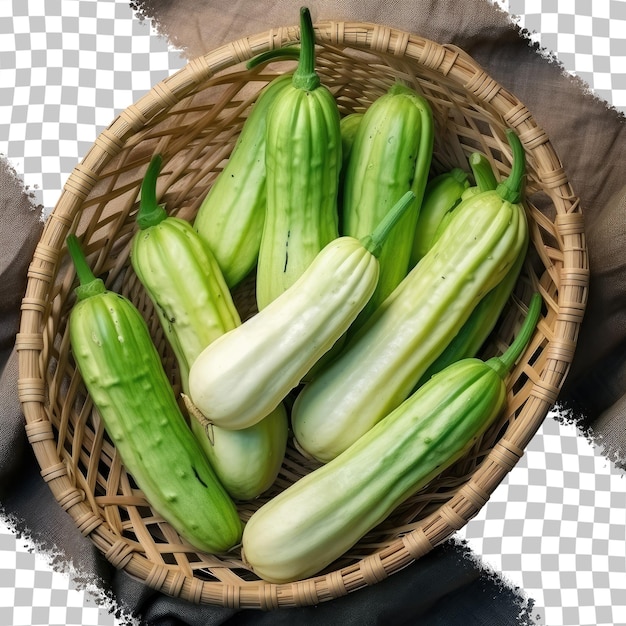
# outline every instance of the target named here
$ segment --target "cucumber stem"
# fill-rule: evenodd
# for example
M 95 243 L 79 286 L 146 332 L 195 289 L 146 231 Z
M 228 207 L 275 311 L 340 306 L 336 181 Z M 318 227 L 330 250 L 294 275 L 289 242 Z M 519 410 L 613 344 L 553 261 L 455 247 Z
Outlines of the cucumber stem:
M 381 253 L 382 247 L 389 233 L 413 202 L 416 196 L 412 191 L 407 191 L 392 207 L 379 223 L 371 234 L 361 239 L 363 246 L 374 256 L 378 257 Z
M 87 261 L 78 239 L 75 234 L 69 234 L 66 239 L 67 248 L 74 265 L 80 284 L 76 287 L 75 292 L 78 300 L 82 300 L 95 295 L 106 292 L 104 282 L 100 279 L 95 277 Z
M 526 347 L 533 333 L 538 322 L 541 311 L 542 299 L 539 293 L 534 293 L 529 304 L 526 317 L 515 339 L 506 351 L 501 356 L 490 359 L 485 363 L 494 369 L 503 379 Z
M 298 66 L 295 71 L 293 77 L 293 87 L 307 91 L 312 91 L 319 87 L 320 83 L 320 79 L 315 69 L 315 41 L 313 25 L 309 9 L 303 6 L 300 10 L 300 36 L 301 42 Z
M 468 178 L 468 173 L 460 167 L 455 167 L 449 170 L 447 174 L 458 183 L 461 185 L 465 185 Z
M 468 173 L 460 167 L 454 167 L 451 169 L 440 173 L 428 180 L 426 188 L 429 193 L 436 189 L 440 183 L 452 179 L 460 185 L 469 186 L 468 177 Z
M 299 60 L 300 52 L 298 48 L 291 46 L 285 46 L 287 47 L 273 49 L 259 54 L 246 62 L 246 69 L 250 70 L 262 64 L 277 60 Z
M 518 136 L 512 129 L 507 129 L 506 133 L 507 139 L 512 150 L 512 167 L 509 176 L 497 186 L 496 190 L 502 199 L 511 203 L 518 203 L 521 198 L 523 181 L 525 170 L 525 152 Z
M 156 196 L 156 184 L 162 163 L 162 158 L 160 154 L 156 154 L 152 158 L 149 164 L 141 186 L 139 208 L 136 219 L 139 228 L 143 230 L 159 223 L 167 217 L 167 213 L 163 207 L 158 204 Z
M 486 156 L 478 152 L 473 152 L 469 158 L 469 163 L 474 177 L 475 183 L 479 191 L 482 192 L 497 189 L 498 183 L 492 168 Z

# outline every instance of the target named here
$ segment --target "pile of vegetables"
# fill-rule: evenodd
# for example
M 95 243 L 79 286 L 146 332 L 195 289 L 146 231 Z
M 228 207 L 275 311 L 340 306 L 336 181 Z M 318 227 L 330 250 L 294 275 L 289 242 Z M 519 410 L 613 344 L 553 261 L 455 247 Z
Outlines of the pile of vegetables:
M 504 354 L 484 362 L 475 357 L 494 327 L 516 283 L 528 246 L 528 228 L 523 203 L 524 151 L 516 134 L 507 134 L 514 158 L 509 176 L 499 182 L 483 154 L 471 154 L 468 172 L 460 168 L 432 176 L 434 129 L 430 104 L 410 87 L 397 83 L 362 113 L 341 117 L 337 102 L 315 71 L 315 47 L 310 13 L 301 9 L 301 43 L 296 71 L 277 77 L 260 93 L 226 165 L 206 195 L 193 223 L 169 215 L 156 198 L 156 183 L 163 162 L 159 154 L 152 159 L 142 185 L 130 263 L 151 301 L 177 360 L 187 415 L 181 410 L 142 316 L 128 299 L 110 291 L 91 272 L 77 238 L 70 234 L 67 242 L 80 282 L 69 321 L 72 352 L 87 388 L 122 459 L 153 508 L 197 549 L 220 554 L 240 545 L 245 563 L 262 578 L 273 582 L 293 581 L 315 574 L 334 561 L 404 501 L 465 454 L 505 407 L 505 377 L 527 344 L 540 315 L 541 299 L 535 295 L 519 335 Z M 235 502 L 256 498 L 269 490 L 279 473 L 290 436 L 296 447 L 320 466 L 259 508 L 244 526 Z M 232 289 L 254 275 L 258 312 L 243 323 L 233 302 Z

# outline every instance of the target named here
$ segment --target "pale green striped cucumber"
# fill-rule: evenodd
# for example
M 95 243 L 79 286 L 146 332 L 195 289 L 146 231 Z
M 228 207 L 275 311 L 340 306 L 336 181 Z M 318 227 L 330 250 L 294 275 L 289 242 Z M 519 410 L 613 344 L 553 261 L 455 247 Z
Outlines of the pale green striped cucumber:
M 519 255 L 501 282 L 485 295 L 472 312 L 470 316 L 461 329 L 435 361 L 428 368 L 417 385 L 418 388 L 433 375 L 452 363 L 463 358 L 476 356 L 478 352 L 494 328 L 516 284 L 527 254 L 528 236 L 527 241 L 520 251 Z M 479 153 L 471 153 L 469 160 L 474 176 L 475 184 L 471 187 L 467 188 L 462 195 L 461 202 L 471 196 L 497 187 L 497 179 L 486 157 Z M 447 222 L 446 218 L 453 213 L 447 213 L 437 231 L 435 240 L 440 236 Z
M 189 395 L 199 419 L 230 429 L 245 428 L 259 421 L 275 408 L 346 331 L 373 293 L 379 276 L 377 255 L 387 235 L 414 200 L 413 192 L 406 192 L 370 236 L 362 238 L 340 237 L 325 246 L 296 282 L 267 306 L 240 326 L 217 339 L 200 354 L 192 366 L 189 379 Z
M 369 531 L 385 520 L 396 507 L 417 492 L 468 452 L 477 440 L 502 412 L 506 403 L 505 376 L 525 348 L 537 323 L 541 309 L 541 298 L 536 294 L 532 299 L 526 319 L 516 339 L 504 354 L 484 362 L 477 359 L 462 360 L 440 372 L 337 458 L 300 479 L 256 511 L 245 525 L 242 542 L 243 561 L 261 578 L 274 583 L 291 582 L 317 574 L 345 553 Z
M 436 176 L 427 183 L 421 208 L 417 222 L 413 244 L 410 264 L 412 268 L 426 253 L 432 245 L 439 226 L 445 215 L 452 211 L 461 200 L 462 193 L 470 186 L 467 172 L 457 167 Z
M 321 249 L 338 236 L 337 198 L 341 159 L 341 140 L 339 111 L 334 96 L 321 82 L 315 70 L 315 45 L 313 28 L 309 11 L 305 7 L 301 11 L 301 45 L 299 61 L 291 83 L 275 100 L 268 114 L 265 159 L 266 166 L 267 208 L 258 259 L 256 289 L 258 310 L 263 309 L 297 280 Z
M 516 284 L 526 256 L 528 245 L 522 247 L 517 258 L 502 280 L 482 298 L 460 330 L 448 344 L 444 350 L 427 369 L 415 387 L 419 387 L 435 374 L 451 364 L 461 359 L 475 356 L 483 345 L 495 327 L 509 298 Z
M 408 189 L 415 193 L 416 201 L 384 246 L 380 259 L 381 275 L 374 295 L 359 318 L 357 326 L 361 325 L 408 273 L 415 230 L 431 165 L 434 137 L 432 112 L 427 100 L 405 85 L 397 82 L 384 94 L 376 99 L 366 110 L 356 132 L 345 174 L 341 209 L 342 234 L 358 237 L 368 234 L 382 217 Z
M 341 118 L 340 125 L 342 144 L 342 166 L 340 174 L 340 182 L 338 192 L 337 203 L 339 218 L 339 222 L 341 222 L 341 211 L 343 192 L 343 181 L 345 174 L 345 170 L 348 164 L 349 156 L 359 124 L 363 118 L 363 113 L 358 112 L 349 114 Z M 328 361 L 333 358 L 335 353 L 341 348 L 347 337 L 347 332 L 337 341 L 331 349 L 316 362 L 311 371 L 307 372 L 302 382 L 308 381 L 315 373 L 319 368 L 323 368 Z M 341 231 L 341 224 L 338 229 Z
M 202 450 L 185 421 L 144 319 L 132 303 L 120 294 L 107 290 L 101 279 L 95 278 L 74 235 L 67 238 L 68 249 L 74 261 L 80 284 L 76 290 L 77 300 L 71 311 L 68 324 L 72 353 L 87 389 L 124 464 L 156 513 L 168 522 L 185 539 L 197 549 L 212 553 L 226 552 L 240 541 L 242 526 L 236 507 L 218 479 Z
M 431 226 L 432 230 L 430 237 L 430 245 L 434 244 L 446 227 L 452 217 L 454 208 L 462 201 L 473 195 L 484 191 L 496 189 L 498 182 L 488 159 L 482 153 L 474 152 L 468 157 L 474 180 L 474 184 L 466 186 L 461 192 L 460 198 L 455 203 L 450 210 L 442 214 L 438 224 L 433 223 Z
M 501 281 L 515 262 L 527 240 L 527 223 L 524 208 L 520 201 L 520 189 L 524 171 L 524 151 L 516 149 L 514 166 L 510 176 L 494 190 L 475 195 L 457 207 L 448 226 L 431 249 L 358 331 L 346 343 L 345 347 L 318 376 L 305 386 L 295 401 L 292 413 L 292 425 L 296 441 L 302 450 L 319 461 L 327 462 L 346 449 L 407 397 L 425 372 L 459 331 L 483 296 Z M 518 145 L 514 138 L 511 145 Z
M 342 147 L 342 164 L 340 172 L 339 183 L 337 197 L 338 227 L 340 233 L 343 229 L 342 224 L 342 215 L 343 195 L 345 176 L 349 161 L 350 152 L 355 139 L 356 133 L 363 117 L 363 113 L 352 113 L 341 118 L 340 123 L 340 127 Z
M 266 122 L 268 110 L 276 98 L 291 82 L 291 76 L 287 74 L 278 77 L 263 88 L 254 104 L 225 166 L 215 180 L 201 204 L 192 225 L 210 247 L 230 288 L 236 285 L 252 271 L 257 261 L 266 209 L 266 175 L 265 160 Z
M 156 196 L 156 182 L 161 169 L 162 157 L 157 155 L 152 158 L 142 182 L 139 210 L 136 219 L 139 228 L 132 240 L 130 256 L 132 267 L 153 303 L 165 334 L 177 360 L 184 389 L 191 365 L 197 354 L 189 346 L 206 345 L 241 322 L 220 268 L 210 248 L 186 220 L 168 215 L 164 207 L 158 204 Z
M 154 305 L 165 334 L 177 358 L 183 391 L 188 394 L 188 378 L 191 365 L 206 346 L 225 333 L 240 325 L 241 320 L 219 267 L 209 247 L 187 221 L 168 215 L 165 209 L 156 202 L 156 183 L 163 159 L 157 154 L 151 161 L 142 184 L 140 206 L 136 219 L 140 229 L 133 238 L 131 248 L 131 261 L 134 270 Z M 265 419 L 244 431 L 227 431 L 214 427 L 208 431 L 195 419 L 191 419 L 191 427 L 222 484 L 233 498 L 244 500 L 256 497 L 268 489 L 276 479 L 283 460 L 287 442 L 288 422 L 285 409 L 281 405 Z

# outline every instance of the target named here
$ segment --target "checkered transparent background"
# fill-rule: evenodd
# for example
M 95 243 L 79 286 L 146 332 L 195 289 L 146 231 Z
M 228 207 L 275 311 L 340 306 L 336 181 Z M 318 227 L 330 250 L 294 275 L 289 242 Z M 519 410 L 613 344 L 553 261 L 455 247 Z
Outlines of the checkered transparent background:
M 502 573 L 511 585 L 522 588 L 536 603 L 537 612 L 547 626 L 626 625 L 626 492 L 623 472 L 609 462 L 598 447 L 591 444 L 566 417 L 553 411 L 529 444 L 523 457 L 504 482 L 496 489 L 486 507 L 459 533 L 490 568 Z
M 153 85 L 182 66 L 186 60 L 152 29 L 151 24 L 134 16 L 128 0 L 0 0 L 0 153 L 7 157 L 46 214 L 53 208 L 67 177 L 98 135 L 121 111 L 148 91 Z M 539 623 L 549 626 L 626 626 L 626 492 L 623 472 L 615 467 L 574 428 L 555 414 L 548 417 L 517 466 L 495 492 L 486 506 L 456 537 L 470 545 L 486 566 L 496 571 L 534 600 Z M 620 111 L 626 111 L 626 0 L 507 0 L 495 2 L 551 57 L 557 59 L 565 70 L 582 78 L 593 92 Z M 104 625 L 133 623 L 128 616 L 115 616 L 112 605 L 97 589 L 77 586 L 75 573 L 53 569 L 52 558 L 15 535 L 8 520 L 0 521 L 0 625 L 60 624 Z
M 51 567 L 49 555 L 34 550 L 32 545 L 17 538 L 7 525 L 0 523 L 0 624 L 8 626 L 30 626 L 34 625 L 65 626 L 75 625 L 80 626 L 126 624 L 130 625 L 134 623 L 131 617 L 115 617 L 112 611 L 122 611 L 94 587 L 78 588 L 71 572 L 62 572 Z
M 538 43 L 547 56 L 558 59 L 566 71 L 577 76 L 588 84 L 591 91 L 623 112 L 626 108 L 626 2 L 621 0 L 551 0 L 508 0 L 506 8 L 515 22 L 528 31 L 529 39 Z
M 65 181 L 78 161 L 83 157 L 99 132 L 105 129 L 119 113 L 146 93 L 153 85 L 184 65 L 185 59 L 154 32 L 149 22 L 134 16 L 128 2 L 123 0 L 1 0 L 0 9 L 0 118 L 9 122 L 0 125 L 0 150 L 23 176 L 25 184 L 34 194 L 35 201 L 49 212 L 55 204 Z

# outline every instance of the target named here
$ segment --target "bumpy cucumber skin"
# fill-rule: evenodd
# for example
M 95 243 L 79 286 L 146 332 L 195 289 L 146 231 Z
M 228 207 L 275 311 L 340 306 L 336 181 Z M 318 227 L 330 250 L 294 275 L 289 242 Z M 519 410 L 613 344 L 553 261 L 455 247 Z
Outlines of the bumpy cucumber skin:
M 227 551 L 240 541 L 242 526 L 235 505 L 220 483 L 185 421 L 151 338 L 146 323 L 130 301 L 113 292 L 106 292 L 77 302 L 70 314 L 69 325 L 71 345 L 75 359 L 88 391 L 124 464 L 156 512 L 172 525 L 191 545 L 206 552 L 217 553 Z
M 457 363 L 435 377 L 338 457 L 298 481 L 259 509 L 245 525 L 242 542 L 244 559 L 257 575 L 270 582 L 283 583 L 298 580 L 316 574 L 343 554 L 370 530 L 387 517 L 393 509 L 464 455 L 503 409 L 506 396 L 503 381 L 495 371 L 482 361 L 469 359 Z
M 177 359 L 183 391 L 188 394 L 188 378 L 191 365 L 206 346 L 225 333 L 239 326 L 241 321 L 222 273 L 208 245 L 186 221 L 171 216 L 136 233 L 131 246 L 131 260 L 134 269 L 154 305 L 163 329 Z M 210 440 L 204 427 L 195 419 L 191 419 L 191 427 L 222 484 L 232 497 L 242 500 L 257 497 L 274 482 L 285 454 L 288 426 L 282 405 L 265 419 L 243 431 L 225 431 L 213 426 Z
M 373 102 L 364 114 L 355 136 L 345 174 L 342 201 L 342 234 L 358 237 L 368 234 L 379 221 L 407 190 L 412 190 L 416 197 L 412 210 L 407 212 L 387 239 L 380 257 L 381 274 L 378 286 L 372 298 L 359 318 L 357 325 L 361 325 L 399 283 L 408 271 L 415 230 L 431 163 L 434 138 L 432 113 L 428 102 L 411 89 L 398 83 Z
M 133 239 L 131 247 L 131 262 L 134 270 L 153 303 L 163 329 L 177 359 L 180 371 L 182 384 L 185 391 L 190 367 L 202 348 L 229 330 L 240 324 L 240 318 L 220 268 L 210 248 L 186 220 L 170 216 L 156 224 L 137 232 Z
M 292 414 L 292 425 L 295 437 L 301 449 L 321 462 L 327 462 L 346 449 L 407 397 L 430 365 L 459 331 L 483 296 L 501 281 L 517 258 L 527 239 L 527 225 L 523 205 L 503 201 L 495 191 L 488 191 L 467 200 L 455 210 L 449 226 L 428 253 L 349 341 L 340 353 L 316 379 L 306 385 L 296 400 Z
M 291 288 L 246 322 L 216 340 L 201 353 L 192 366 L 189 379 L 190 400 L 209 422 L 228 429 L 245 428 L 256 423 L 276 407 L 289 392 L 344 333 L 371 296 L 378 280 L 378 260 L 356 238 L 342 237 L 334 240 L 323 249 Z
M 227 163 L 202 202 L 193 223 L 195 229 L 209 245 L 220 266 L 228 285 L 231 289 L 252 271 L 257 261 L 266 209 L 266 178 L 265 155 L 266 119 L 269 108 L 280 93 L 291 84 L 291 75 L 285 74 L 275 79 L 262 90 L 253 106 Z
M 340 117 L 334 97 L 323 85 L 309 91 L 294 87 L 286 89 L 272 106 L 267 122 L 266 157 L 267 183 L 267 209 L 262 236 L 257 269 L 257 304 L 260 311 L 295 282 L 323 247 L 338 236 L 337 196 L 341 166 L 341 146 Z

